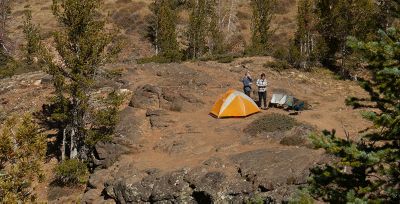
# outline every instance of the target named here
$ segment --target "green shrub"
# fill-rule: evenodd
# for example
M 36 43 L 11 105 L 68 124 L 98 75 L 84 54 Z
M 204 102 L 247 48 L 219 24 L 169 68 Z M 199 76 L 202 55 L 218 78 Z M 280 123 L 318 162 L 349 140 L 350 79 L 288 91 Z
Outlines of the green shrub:
M 287 60 L 288 58 L 288 56 L 289 54 L 287 49 L 282 47 L 280 47 L 276 49 L 273 53 L 273 57 L 280 60 Z
M 201 61 L 216 61 L 220 63 L 231 63 L 236 58 L 240 57 L 240 55 L 236 54 L 223 54 L 219 55 L 213 55 L 205 56 L 198 59 Z
M 0 78 L 11 77 L 11 76 L 26 73 L 31 71 L 35 71 L 37 69 L 31 69 L 31 67 L 29 66 L 24 66 L 24 64 L 18 61 L 13 59 L 14 58 L 9 58 L 9 61 L 4 65 L 0 65 Z
M 139 64 L 154 63 L 167 63 L 176 62 L 180 61 L 178 59 L 174 60 L 175 59 L 170 59 L 166 57 L 159 55 L 157 56 L 147 57 L 138 59 L 137 62 Z
M 302 189 L 304 190 L 297 190 L 292 196 L 289 200 L 288 204 L 313 204 L 314 202 L 314 200 L 306 189 Z
M 72 185 L 83 184 L 87 182 L 88 180 L 89 172 L 86 164 L 76 159 L 69 159 L 71 160 L 66 160 L 62 162 L 56 167 L 55 172 L 55 178 L 58 183 L 64 185 Z
M 300 124 L 295 120 L 295 119 L 286 115 L 274 113 L 267 115 L 259 118 L 255 120 L 247 126 L 244 130 L 245 133 L 255 136 L 255 135 L 266 132 L 287 131 Z
M 230 62 L 234 61 L 234 57 L 231 55 L 227 55 L 229 56 L 224 56 L 219 58 L 218 61 L 220 63 L 232 63 Z
M 258 204 L 271 203 L 275 203 L 273 199 L 272 198 L 267 196 L 268 197 L 265 197 L 260 195 L 256 195 L 250 198 L 246 199 L 244 203 L 249 204 Z
M 285 60 L 276 60 L 278 61 L 268 62 L 263 65 L 266 68 L 270 68 L 276 71 L 282 71 L 286 69 L 290 69 L 291 67 L 289 63 Z

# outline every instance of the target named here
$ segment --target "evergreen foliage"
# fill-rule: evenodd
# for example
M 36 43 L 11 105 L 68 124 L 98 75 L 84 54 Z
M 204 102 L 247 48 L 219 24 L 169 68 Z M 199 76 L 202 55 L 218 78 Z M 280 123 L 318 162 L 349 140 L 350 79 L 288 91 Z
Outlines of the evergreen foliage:
M 47 112 L 49 115 L 49 122 L 56 125 L 61 138 L 59 138 L 61 144 L 62 160 L 68 159 L 76 159 L 89 161 L 93 159 L 93 146 L 97 141 L 108 140 L 114 129 L 117 111 L 121 101 L 114 93 L 110 95 L 112 102 L 107 102 L 105 109 L 94 107 L 90 102 L 94 83 L 97 77 L 101 72 L 101 66 L 108 62 L 119 50 L 112 44 L 113 36 L 106 31 L 98 9 L 102 2 L 101 0 L 54 0 L 52 8 L 53 12 L 61 26 L 61 31 L 56 32 L 54 36 L 56 50 L 58 55 L 54 56 L 49 52 L 43 50 L 41 56 L 43 61 L 46 62 L 46 71 L 53 76 L 55 95 L 51 102 Z
M 30 10 L 27 10 L 25 14 L 25 18 L 23 28 L 23 32 L 25 36 L 26 44 L 24 48 L 26 61 L 27 65 L 32 65 L 37 59 L 37 55 L 39 54 L 41 45 L 39 28 L 35 25 L 32 22 L 32 15 Z
M 400 33 L 398 29 L 391 28 L 386 31 L 379 31 L 380 38 L 376 41 L 364 42 L 351 38 L 348 43 L 350 47 L 360 52 L 367 63 L 372 76 L 369 80 L 365 79 L 361 80 L 361 86 L 368 92 L 370 97 L 366 99 L 351 98 L 347 103 L 356 107 L 369 107 L 372 102 L 374 109 L 363 114 L 365 118 L 371 120 L 374 124 L 373 128 L 360 137 L 357 141 L 335 137 L 335 131 L 330 132 L 326 131 L 321 135 L 313 136 L 314 144 L 318 147 L 323 148 L 329 153 L 337 156 L 338 162 L 312 169 L 311 186 L 310 191 L 315 198 L 320 198 L 331 203 L 357 202 L 400 203 L 400 86 Z
M 149 32 L 149 37 L 153 43 L 156 50 L 156 54 L 166 62 L 173 62 L 180 61 L 182 57 L 179 49 L 179 45 L 177 41 L 176 27 L 177 21 L 176 9 L 175 2 L 171 0 L 162 0 L 160 1 L 155 1 L 150 8 L 153 12 L 154 16 L 150 23 Z
M 76 159 L 69 159 L 71 160 L 66 160 L 61 162 L 55 169 L 55 176 L 56 180 L 59 184 L 66 185 L 71 185 L 84 184 L 88 181 L 89 173 L 88 169 L 86 164 Z
M 16 118 L 12 118 L 6 121 L 0 134 L 0 203 L 21 203 L 32 202 L 35 200 L 35 196 L 32 192 L 31 184 L 34 181 L 42 178 L 41 164 L 44 160 L 46 152 L 46 137 L 40 133 L 39 128 L 29 115 L 25 115 L 20 123 Z
M 295 40 L 294 42 L 296 50 L 291 50 L 291 55 L 293 59 L 292 63 L 299 67 L 303 69 L 309 69 L 317 59 L 316 58 L 317 53 L 316 52 L 317 48 L 316 47 L 317 40 L 316 25 L 317 20 L 313 10 L 314 4 L 314 0 L 301 0 L 298 2 L 297 25 L 297 30 L 295 34 Z
M 191 0 L 191 10 L 188 29 L 188 39 L 189 43 L 188 48 L 188 58 L 196 59 L 202 56 L 206 52 L 206 48 L 207 26 L 208 28 L 207 19 L 207 0 Z
M 1 0 L 0 3 L 0 78 L 11 76 L 12 76 L 15 70 L 15 67 L 11 66 L 13 61 L 8 47 L 9 40 L 7 35 L 8 35 L 7 27 L 11 12 L 11 1 L 9 0 Z
M 215 1 L 211 1 L 208 5 L 209 5 L 209 26 L 208 32 L 209 32 L 208 36 L 209 40 L 208 46 L 209 52 L 212 56 L 224 54 L 225 50 L 224 41 L 224 36 L 220 28 L 219 23 L 219 19 L 216 10 L 217 5 Z
M 273 7 L 275 4 L 275 0 L 252 0 L 251 3 L 253 13 L 252 22 L 252 29 L 251 46 L 248 50 L 249 54 L 260 55 L 267 55 L 270 50 L 270 38 L 272 34 L 271 26 L 271 22 L 273 17 Z
M 322 63 L 329 67 L 333 67 L 338 66 L 336 62 L 338 58 L 340 60 L 339 64 L 341 74 L 346 75 L 346 57 L 351 54 L 351 50 L 346 45 L 346 39 L 350 36 L 354 36 L 365 41 L 370 36 L 374 34 L 382 25 L 376 21 L 378 10 L 373 0 L 316 0 L 315 3 L 316 10 L 315 12 L 318 18 L 318 21 L 316 27 L 323 40 L 323 43 L 327 46 L 327 51 L 322 57 Z

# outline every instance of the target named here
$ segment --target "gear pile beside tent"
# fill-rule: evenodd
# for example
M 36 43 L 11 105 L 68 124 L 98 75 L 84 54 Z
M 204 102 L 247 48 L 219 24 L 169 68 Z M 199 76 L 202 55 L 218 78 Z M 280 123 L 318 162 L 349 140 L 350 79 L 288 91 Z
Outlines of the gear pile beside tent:
M 303 109 L 305 105 L 304 101 L 300 101 L 300 100 L 292 96 L 280 93 L 274 93 L 272 96 L 272 98 L 270 104 L 277 106 L 285 106 L 290 109 L 297 111 L 303 110 Z

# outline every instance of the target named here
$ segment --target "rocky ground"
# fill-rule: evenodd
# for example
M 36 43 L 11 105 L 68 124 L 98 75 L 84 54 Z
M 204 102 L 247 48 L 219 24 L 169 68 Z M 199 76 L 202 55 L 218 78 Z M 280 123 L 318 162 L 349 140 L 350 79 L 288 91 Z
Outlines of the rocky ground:
M 362 119 L 359 112 L 344 106 L 345 97 L 364 94 L 355 82 L 335 80 L 333 75 L 325 71 L 306 73 L 295 71 L 276 72 L 262 66 L 269 58 L 246 58 L 237 60 L 229 64 L 221 64 L 214 62 L 203 62 L 176 64 L 120 64 L 113 67 L 123 70 L 122 78 L 111 86 L 127 90 L 131 94 L 121 112 L 121 120 L 117 128 L 117 133 L 112 142 L 97 144 L 98 168 L 91 176 L 86 188 L 76 190 L 56 188 L 43 185 L 38 187 L 39 198 L 50 203 L 80 202 L 87 203 L 242 203 L 251 198 L 258 197 L 267 197 L 278 202 L 287 200 L 297 187 L 305 183 L 311 166 L 329 160 L 320 150 L 314 150 L 305 138 L 311 132 L 326 129 L 336 129 L 340 136 L 344 136 L 345 129 L 354 139 L 358 133 L 370 124 Z M 244 63 L 255 77 L 262 72 L 266 72 L 269 83 L 269 98 L 273 91 L 286 91 L 303 100 L 307 101 L 311 109 L 294 116 L 300 125 L 285 131 L 250 134 L 244 130 L 255 120 L 273 113 L 289 114 L 284 110 L 272 108 L 255 115 L 245 118 L 217 119 L 209 115 L 209 110 L 218 97 L 230 88 L 241 89 L 240 79 L 245 72 Z M 12 113 L 19 113 L 38 110 L 51 94 L 52 89 L 48 84 L 50 79 L 44 73 L 39 72 L 0 81 L 0 109 L 4 117 Z M 51 180 L 51 170 L 49 166 L 49 180 Z M 298 141 L 290 138 L 303 138 Z

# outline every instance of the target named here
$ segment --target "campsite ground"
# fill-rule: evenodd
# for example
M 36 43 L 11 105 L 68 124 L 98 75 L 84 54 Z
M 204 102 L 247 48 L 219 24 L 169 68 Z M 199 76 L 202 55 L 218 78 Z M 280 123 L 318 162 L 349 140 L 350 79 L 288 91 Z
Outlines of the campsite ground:
M 128 106 L 129 98 L 121 115 L 121 121 L 118 128 L 119 134 L 116 144 L 122 143 L 127 151 L 122 156 L 107 147 L 97 149 L 104 160 L 115 154 L 115 163 L 109 163 L 106 168 L 95 172 L 91 177 L 88 188 L 71 189 L 49 186 L 52 178 L 53 159 L 46 163 L 47 181 L 39 185 L 37 189 L 40 200 L 52 203 L 74 202 L 82 199 L 90 203 L 98 203 L 111 195 L 104 197 L 105 182 L 115 191 L 119 190 L 115 186 L 121 179 L 132 180 L 133 184 L 150 175 L 142 172 L 157 171 L 156 175 L 163 175 L 182 169 L 192 172 L 200 168 L 205 172 L 222 172 L 228 181 L 243 178 L 248 179 L 249 174 L 243 174 L 244 171 L 255 172 L 259 180 L 252 180 L 253 184 L 257 183 L 257 190 L 266 180 L 269 187 L 262 187 L 260 192 L 269 194 L 276 199 L 287 199 L 292 188 L 303 183 L 309 168 L 321 160 L 322 151 L 310 149 L 302 144 L 281 145 L 281 141 L 283 136 L 293 133 L 282 132 L 260 135 L 248 135 L 243 130 L 255 119 L 273 113 L 289 114 L 284 110 L 272 108 L 246 118 L 217 119 L 209 115 L 210 108 L 220 95 L 231 88 L 241 90 L 240 79 L 245 71 L 241 66 L 245 63 L 254 77 L 265 71 L 269 82 L 268 97 L 275 91 L 285 91 L 310 104 L 312 108 L 292 117 L 302 123 L 314 126 L 317 133 L 325 129 L 336 129 L 338 135 L 344 137 L 344 131 L 348 131 L 352 139 L 357 139 L 358 132 L 368 127 L 369 123 L 362 119 L 359 111 L 345 106 L 344 101 L 348 96 L 361 96 L 365 94 L 355 82 L 337 80 L 333 74 L 323 69 L 308 73 L 291 70 L 279 72 L 263 67 L 264 63 L 273 59 L 266 57 L 240 58 L 229 64 L 222 64 L 214 62 L 188 62 L 180 64 L 116 64 L 112 68 L 124 70 L 118 86 L 122 89 L 128 89 L 132 95 L 131 106 Z M 1 81 L 1 108 L 7 114 L 38 110 L 52 91 L 47 81 L 47 76 L 40 72 L 33 74 L 28 74 Z M 284 193 L 279 190 L 283 187 L 291 189 Z M 289 182 L 288 178 L 294 177 L 295 182 Z

